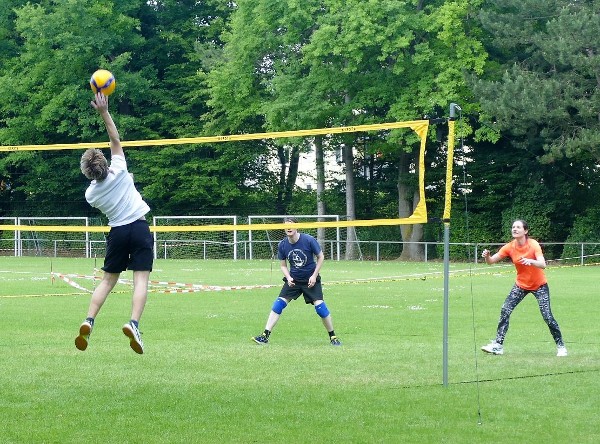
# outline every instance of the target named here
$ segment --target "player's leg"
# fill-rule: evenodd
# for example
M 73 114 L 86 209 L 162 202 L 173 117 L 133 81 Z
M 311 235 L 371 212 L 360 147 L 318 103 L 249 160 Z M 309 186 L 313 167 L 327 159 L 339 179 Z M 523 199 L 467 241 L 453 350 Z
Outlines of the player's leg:
M 284 277 L 284 283 L 277 298 L 272 305 L 263 333 L 260 334 L 251 338 L 253 341 L 259 344 L 267 344 L 269 341 L 270 334 L 280 318 L 281 314 L 290 301 L 297 299 L 302 294 L 302 290 L 297 286 L 290 286 Z
M 272 306 L 271 311 L 269 314 L 265 327 L 265 331 L 272 331 L 279 319 L 283 311 L 288 305 L 289 301 L 282 297 L 278 297 L 274 302 Z
M 99 284 L 95 289 L 92 295 L 87 316 L 92 319 L 96 317 L 108 296 L 115 286 L 120 276 L 120 273 L 114 273 L 104 272 L 103 277 Z
M 87 316 L 83 323 L 80 325 L 79 334 L 76 338 L 75 341 L 76 348 L 82 351 L 86 350 L 89 342 L 89 338 L 94 325 L 95 318 L 106 300 L 109 294 L 117 283 L 120 273 L 111 273 L 105 272 L 102 279 L 99 284 L 95 289 L 92 295 L 88 310 Z
M 330 343 L 333 345 L 341 345 L 341 343 L 337 337 L 334 330 L 331 314 L 323 298 L 323 294 L 320 276 L 313 287 L 307 287 L 309 286 L 303 287 L 305 302 L 313 304 L 315 311 L 320 318 L 329 336 Z
M 139 323 L 147 301 L 149 276 L 153 266 L 153 241 L 148 224 L 144 219 L 132 223 L 130 229 L 130 260 L 127 268 L 133 271 L 133 278 L 134 286 L 132 298 L 132 308 L 130 321 L 124 325 L 122 329 L 124 334 L 130 339 L 130 346 L 137 354 L 143 354 L 144 350 L 144 346 L 139 329 Z
M 482 351 L 497 355 L 503 355 L 503 343 L 509 327 L 510 315 L 516 307 L 523 299 L 528 292 L 519 287 L 515 284 L 506 298 L 502 306 L 495 340 L 489 344 L 481 347 Z
M 551 309 L 550 300 L 550 293 L 548 285 L 544 284 L 540 288 L 532 292 L 536 298 L 542 316 L 548 327 L 557 347 L 557 356 L 567 356 L 567 352 L 558 323 L 554 317 Z
M 321 319 L 323 325 L 328 333 L 331 345 L 342 345 L 335 333 L 333 325 L 332 317 L 328 308 L 324 300 L 315 300 L 314 303 L 314 307 L 317 314 Z
M 284 286 L 278 298 L 274 301 L 270 312 L 267 319 L 263 333 L 252 338 L 255 342 L 260 344 L 264 344 L 268 343 L 271 332 L 278 322 L 283 311 L 287 306 L 290 300 L 281 295 L 284 294 L 292 293 Z
M 501 311 L 497 329 L 496 342 L 500 344 L 503 344 L 506 335 L 509 327 L 510 317 L 516 307 L 524 298 L 528 292 L 515 284 L 504 302 Z

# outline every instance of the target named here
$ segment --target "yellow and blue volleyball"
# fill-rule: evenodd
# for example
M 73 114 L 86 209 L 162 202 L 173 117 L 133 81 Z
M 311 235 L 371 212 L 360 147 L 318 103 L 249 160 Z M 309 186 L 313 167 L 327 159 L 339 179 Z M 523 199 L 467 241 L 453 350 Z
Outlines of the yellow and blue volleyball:
M 94 93 L 101 92 L 106 96 L 108 96 L 113 93 L 116 87 L 116 82 L 115 78 L 111 72 L 107 70 L 103 69 L 99 69 L 93 73 L 90 80 L 90 84 L 91 88 Z

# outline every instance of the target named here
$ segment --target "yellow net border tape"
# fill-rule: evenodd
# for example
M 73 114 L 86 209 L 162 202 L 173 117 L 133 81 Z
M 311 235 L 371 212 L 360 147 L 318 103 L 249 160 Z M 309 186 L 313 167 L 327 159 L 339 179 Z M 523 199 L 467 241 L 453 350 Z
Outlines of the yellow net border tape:
M 424 161 L 427 131 L 429 127 L 429 120 L 410 121 L 341 127 L 275 132 L 173 139 L 133 141 L 121 141 L 123 147 L 150 146 L 159 146 L 181 144 L 192 144 L 203 143 L 300 137 L 315 135 L 348 133 L 368 131 L 378 131 L 389 129 L 409 128 L 416 132 L 420 139 L 419 170 L 419 191 L 420 199 L 412 215 L 407 218 L 363 220 L 353 220 L 337 222 L 322 222 L 298 223 L 293 225 L 298 228 L 351 227 L 393 225 L 427 223 L 427 216 L 424 183 Z M 217 225 L 195 226 L 151 226 L 151 232 L 206 231 L 222 231 L 284 229 L 290 225 L 284 224 L 254 224 L 252 225 Z M 96 148 L 109 148 L 109 142 L 94 143 L 36 145 L 0 146 L 0 152 L 7 152 L 45 150 L 81 149 Z M 109 232 L 109 227 L 0 225 L 0 231 L 50 231 L 73 232 Z
M 126 147 L 158 146 L 173 145 L 229 142 L 238 141 L 301 137 L 316 135 L 348 133 L 370 131 L 379 131 L 388 129 L 411 128 L 424 140 L 429 124 L 429 120 L 411 121 L 339 127 L 301 130 L 244 134 L 170 139 L 127 141 L 121 141 L 121 146 Z M 0 146 L 0 152 L 79 149 L 98 148 L 109 148 L 109 142 L 90 142 L 86 143 L 55 144 L 39 145 L 6 145 Z

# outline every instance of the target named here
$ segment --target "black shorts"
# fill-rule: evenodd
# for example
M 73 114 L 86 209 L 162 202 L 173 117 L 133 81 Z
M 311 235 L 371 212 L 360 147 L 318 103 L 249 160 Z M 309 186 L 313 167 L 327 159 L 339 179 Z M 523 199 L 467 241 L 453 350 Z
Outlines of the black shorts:
M 285 277 L 283 278 L 284 284 L 280 292 L 279 297 L 288 300 L 288 301 L 296 299 L 303 295 L 306 304 L 312 304 L 318 300 L 323 300 L 323 294 L 320 275 L 318 276 L 315 284 L 312 288 L 308 286 L 308 281 L 298 281 L 294 279 L 294 286 L 290 287 Z
M 127 269 L 135 271 L 152 271 L 153 259 L 153 238 L 150 232 L 148 223 L 144 220 L 138 220 L 129 224 L 111 228 L 107 238 L 106 249 L 106 254 L 102 270 L 109 273 L 120 273 Z

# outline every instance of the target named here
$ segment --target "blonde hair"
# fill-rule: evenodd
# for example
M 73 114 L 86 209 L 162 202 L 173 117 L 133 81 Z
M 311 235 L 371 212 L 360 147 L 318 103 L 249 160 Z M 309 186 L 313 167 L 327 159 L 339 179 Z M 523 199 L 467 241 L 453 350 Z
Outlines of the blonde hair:
M 91 180 L 96 180 L 100 181 L 105 179 L 108 175 L 109 168 L 107 160 L 101 150 L 97 149 L 88 149 L 83 154 L 81 158 L 80 165 L 81 170 L 85 177 Z

